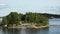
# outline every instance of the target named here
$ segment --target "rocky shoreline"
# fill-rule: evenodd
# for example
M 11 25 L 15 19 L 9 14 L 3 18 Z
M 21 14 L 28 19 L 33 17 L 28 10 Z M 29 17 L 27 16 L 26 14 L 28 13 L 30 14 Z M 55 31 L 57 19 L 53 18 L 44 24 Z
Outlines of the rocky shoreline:
M 15 26 L 17 27 L 6 27 L 8 28 L 12 28 L 23 29 L 34 29 L 45 28 L 50 26 L 48 25 L 44 25 L 46 26 L 38 26 L 40 27 L 33 26 L 29 27 L 25 26 L 19 27 Z
M 43 26 L 43 25 L 40 26 L 39 24 L 35 24 L 26 23 L 22 24 L 16 26 L 16 24 L 15 24 L 12 26 L 3 25 L 0 27 L 5 28 L 13 28 L 24 29 L 28 29 L 32 28 L 36 29 L 43 28 L 49 27 L 49 24 Z M 39 26 L 36 26 L 37 25 Z

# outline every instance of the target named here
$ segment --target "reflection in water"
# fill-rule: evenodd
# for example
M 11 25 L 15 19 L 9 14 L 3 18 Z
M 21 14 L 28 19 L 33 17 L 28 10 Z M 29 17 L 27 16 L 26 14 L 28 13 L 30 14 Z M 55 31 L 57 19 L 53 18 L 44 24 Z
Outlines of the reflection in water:
M 49 28 L 45 28 L 41 29 L 2 29 L 2 33 L 5 34 L 49 34 Z
M 49 34 L 49 29 L 47 28 L 43 28 L 45 29 L 29 29 L 25 32 L 29 32 L 26 34 Z
M 0 34 L 60 34 L 60 26 L 49 26 L 49 28 L 36 29 L 3 29 L 1 28 L 0 30 Z
M 20 30 L 16 29 L 2 29 L 3 34 L 19 34 Z

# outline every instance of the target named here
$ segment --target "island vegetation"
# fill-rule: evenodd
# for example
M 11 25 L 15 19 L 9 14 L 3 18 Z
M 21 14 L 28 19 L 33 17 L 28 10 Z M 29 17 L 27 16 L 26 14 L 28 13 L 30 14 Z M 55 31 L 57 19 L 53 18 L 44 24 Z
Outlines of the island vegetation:
M 5 27 L 12 28 L 41 28 L 41 26 L 44 27 L 48 25 L 49 25 L 48 20 L 49 19 L 45 16 L 37 13 L 28 12 L 25 14 L 23 14 L 19 13 L 19 14 L 16 12 L 11 12 L 10 14 L 4 17 L 3 16 L 2 23 L 1 24 L 5 26 L 3 27 L 7 26 Z

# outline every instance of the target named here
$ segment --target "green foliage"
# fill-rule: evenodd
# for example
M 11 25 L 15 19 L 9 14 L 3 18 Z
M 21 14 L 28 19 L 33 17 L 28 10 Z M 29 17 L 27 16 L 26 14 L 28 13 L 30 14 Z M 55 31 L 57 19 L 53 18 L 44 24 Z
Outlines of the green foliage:
M 20 21 L 19 14 L 15 12 L 11 12 L 10 14 L 3 18 L 3 19 L 2 23 L 4 24 L 8 23 L 6 24 L 13 24 L 11 25 L 15 24 L 19 24 Z
M 25 19 L 25 23 L 36 23 L 40 25 L 47 25 L 48 23 L 48 18 L 44 16 L 37 13 L 36 13 L 28 12 L 30 13 L 26 13 Z
M 8 17 L 9 23 L 10 24 L 14 24 L 19 23 L 19 19 L 20 21 L 18 13 L 14 12 L 12 12 L 6 17 Z
M 10 26 L 14 24 L 19 25 L 20 20 L 21 21 L 24 21 L 26 23 L 34 23 L 35 24 L 36 22 L 36 26 L 46 25 L 50 23 L 48 23 L 48 18 L 40 14 L 36 13 L 34 13 L 30 12 L 23 15 L 24 14 L 19 14 L 16 12 L 11 12 L 10 14 L 4 17 L 3 16 L 2 24 L 6 25 L 4 24 L 10 25 Z
M 19 18 L 21 22 L 22 20 L 23 14 L 19 14 Z
M 9 23 L 7 23 L 8 21 L 6 17 L 3 17 L 2 24 L 5 25 Z

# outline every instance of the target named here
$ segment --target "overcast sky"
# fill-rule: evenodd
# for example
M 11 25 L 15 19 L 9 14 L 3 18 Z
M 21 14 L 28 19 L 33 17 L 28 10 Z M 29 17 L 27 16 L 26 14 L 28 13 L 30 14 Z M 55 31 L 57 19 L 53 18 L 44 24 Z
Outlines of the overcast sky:
M 13 11 L 13 12 L 24 13 L 29 11 L 33 12 L 44 13 L 49 13 L 56 14 L 60 14 L 60 0 L 0 0 L 0 16 L 4 16 L 9 14 L 9 13 Z

